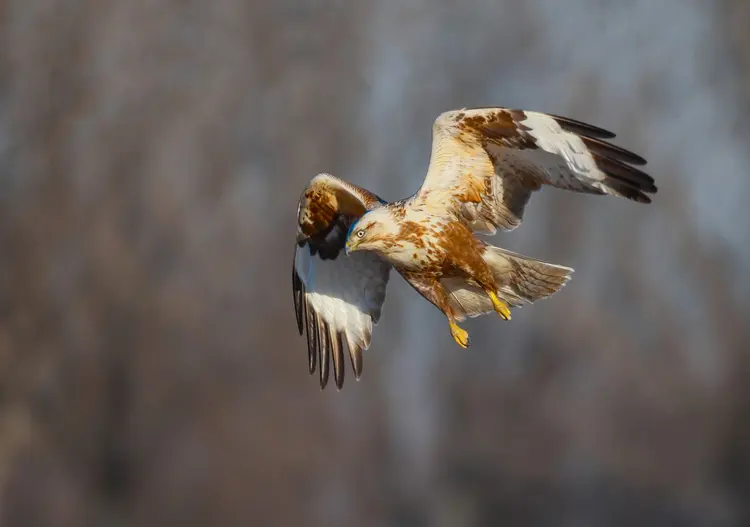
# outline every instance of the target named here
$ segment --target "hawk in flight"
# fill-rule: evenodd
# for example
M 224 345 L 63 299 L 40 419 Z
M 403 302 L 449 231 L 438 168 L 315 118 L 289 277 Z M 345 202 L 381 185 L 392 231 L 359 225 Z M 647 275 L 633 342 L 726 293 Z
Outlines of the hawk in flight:
M 461 347 L 469 347 L 469 334 L 457 325 L 458 321 L 492 312 L 509 321 L 511 308 L 545 298 L 557 292 L 567 281 L 573 269 L 544 262 L 489 245 L 473 234 L 494 234 L 497 228 L 511 230 L 519 226 L 531 194 L 546 185 L 582 193 L 615 195 L 645 204 L 651 201 L 648 194 L 658 191 L 652 178 L 634 166 L 646 164 L 642 157 L 605 141 L 615 136 L 609 131 L 568 118 L 535 112 L 501 108 L 455 110 L 443 113 L 434 121 L 431 159 L 422 187 L 408 199 L 388 203 L 371 192 L 325 173 L 313 178 L 300 198 L 293 273 L 294 301 L 299 334 L 306 333 L 310 374 L 318 363 L 321 389 L 327 385 L 331 358 L 336 386 L 343 387 L 345 342 L 356 379 L 362 373 L 362 351 L 369 348 L 373 324 L 379 319 L 391 267 L 446 316 L 453 340 Z

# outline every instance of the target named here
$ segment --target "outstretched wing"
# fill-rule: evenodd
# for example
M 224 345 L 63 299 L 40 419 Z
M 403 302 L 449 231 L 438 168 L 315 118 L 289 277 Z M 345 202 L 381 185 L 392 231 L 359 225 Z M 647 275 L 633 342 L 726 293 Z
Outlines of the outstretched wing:
M 313 179 L 300 200 L 298 208 L 297 246 L 295 251 L 293 275 L 293 287 L 295 310 L 300 334 L 307 334 L 309 370 L 312 375 L 318 361 L 321 389 L 326 386 L 329 375 L 329 365 L 332 357 L 335 382 L 340 389 L 344 380 L 344 342 L 347 347 L 356 379 L 360 378 L 363 362 L 362 351 L 370 346 L 373 325 L 379 320 L 391 265 L 369 251 L 356 252 L 348 256 L 343 252 L 349 227 L 368 210 L 381 206 L 384 202 L 370 192 L 326 174 L 321 174 Z
M 536 112 L 499 108 L 448 111 L 440 115 L 433 124 L 433 141 L 430 165 L 423 185 L 414 197 L 416 203 L 434 210 L 443 210 L 463 216 L 475 232 L 495 233 L 497 227 L 510 231 L 521 224 L 525 207 L 533 192 L 547 185 L 578 192 L 619 196 L 643 203 L 651 203 L 647 194 L 657 192 L 653 178 L 633 166 L 647 163 L 642 157 L 602 140 L 616 137 L 613 133 L 572 119 Z

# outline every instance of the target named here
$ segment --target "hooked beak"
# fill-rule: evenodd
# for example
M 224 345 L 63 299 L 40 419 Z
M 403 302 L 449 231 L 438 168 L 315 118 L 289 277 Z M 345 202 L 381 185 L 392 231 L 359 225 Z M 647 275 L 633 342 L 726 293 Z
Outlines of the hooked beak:
M 346 255 L 348 256 L 355 251 L 356 251 L 359 246 L 359 240 L 355 238 L 349 238 L 346 242 Z
M 345 246 L 345 251 L 347 256 L 351 254 L 350 253 L 355 251 L 357 246 L 357 241 L 353 239 L 348 239 Z

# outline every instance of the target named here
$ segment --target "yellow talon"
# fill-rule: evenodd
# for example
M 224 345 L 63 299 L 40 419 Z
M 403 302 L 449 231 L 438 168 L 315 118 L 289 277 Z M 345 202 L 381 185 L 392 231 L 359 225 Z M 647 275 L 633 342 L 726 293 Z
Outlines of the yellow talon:
M 459 327 L 455 322 L 449 321 L 451 333 L 456 343 L 463 348 L 468 348 L 470 341 L 469 337 L 468 332 Z
M 488 291 L 488 294 L 492 302 L 494 308 L 497 313 L 505 320 L 511 320 L 511 315 L 510 310 L 506 304 L 499 299 L 494 291 Z

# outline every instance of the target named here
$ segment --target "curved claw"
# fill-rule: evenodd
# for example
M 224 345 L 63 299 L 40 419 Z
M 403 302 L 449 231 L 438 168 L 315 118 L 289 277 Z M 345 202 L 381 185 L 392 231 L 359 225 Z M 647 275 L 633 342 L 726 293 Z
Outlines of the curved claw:
M 470 340 L 468 332 L 459 327 L 455 322 L 449 321 L 450 326 L 451 334 L 458 345 L 465 349 L 470 346 Z

